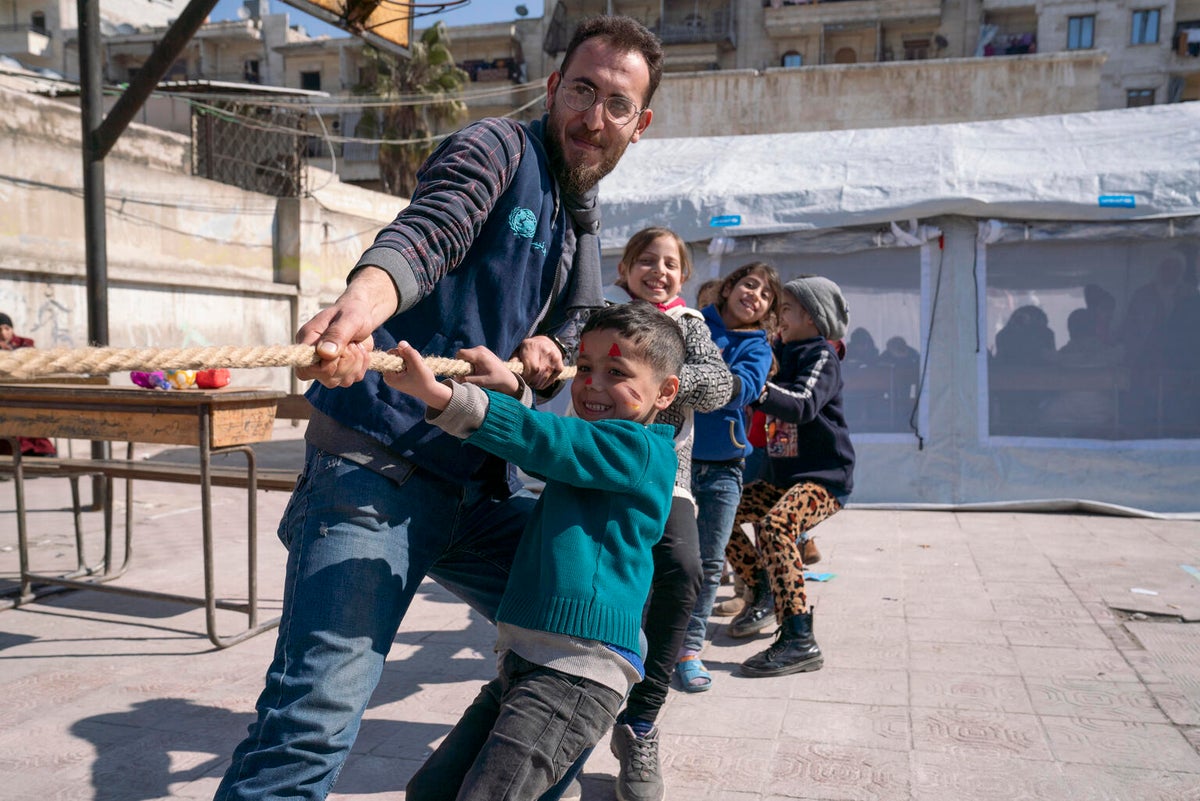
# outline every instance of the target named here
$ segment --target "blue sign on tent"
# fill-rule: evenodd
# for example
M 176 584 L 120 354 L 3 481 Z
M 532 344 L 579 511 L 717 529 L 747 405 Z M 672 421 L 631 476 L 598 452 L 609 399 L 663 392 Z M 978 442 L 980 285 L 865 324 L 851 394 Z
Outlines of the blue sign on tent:
M 1136 208 L 1136 203 L 1135 196 L 1127 194 L 1119 195 L 1100 195 L 1098 199 L 1100 207 Z
M 726 227 L 739 226 L 741 223 L 741 215 L 719 215 L 710 218 L 710 227 Z

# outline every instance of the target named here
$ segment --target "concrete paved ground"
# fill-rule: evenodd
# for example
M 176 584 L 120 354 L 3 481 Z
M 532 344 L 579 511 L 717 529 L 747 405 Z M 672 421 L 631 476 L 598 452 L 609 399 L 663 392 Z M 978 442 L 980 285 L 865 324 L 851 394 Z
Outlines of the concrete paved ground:
M 714 689 L 701 695 L 673 692 L 660 720 L 668 798 L 734 801 L 794 799 L 913 801 L 1200 801 L 1200 624 L 1200 588 L 1200 540 L 1200 523 L 1075 515 L 850 510 L 817 530 L 829 582 L 811 584 L 817 637 L 827 657 L 820 672 L 773 679 L 741 679 L 736 665 L 770 640 L 732 641 L 717 618 L 705 661 L 714 674 Z M 0 615 L 0 798 L 111 801 L 211 798 L 233 748 L 246 729 L 274 641 L 273 631 L 222 651 L 207 643 L 202 609 L 83 590 L 58 594 Z M 494 670 L 491 627 L 437 585 L 425 584 L 396 641 L 352 756 L 331 797 L 340 800 L 401 799 L 407 779 Z M 191 595 L 200 593 L 198 493 L 193 487 L 145 483 L 136 488 L 136 559 L 121 583 Z M 66 480 L 41 478 L 28 483 L 34 567 L 47 572 L 74 566 Z M 238 490 L 217 490 L 219 590 L 227 598 L 245 597 L 245 498 Z M 268 615 L 280 606 L 283 552 L 273 533 L 286 496 L 260 492 L 260 588 Z M 13 483 L 0 483 L 0 589 L 10 585 L 17 568 Z M 616 765 L 604 742 L 584 770 L 584 799 L 611 800 Z M 87 521 L 93 561 L 100 522 L 93 513 Z M 245 618 L 221 612 L 222 631 L 235 631 Z

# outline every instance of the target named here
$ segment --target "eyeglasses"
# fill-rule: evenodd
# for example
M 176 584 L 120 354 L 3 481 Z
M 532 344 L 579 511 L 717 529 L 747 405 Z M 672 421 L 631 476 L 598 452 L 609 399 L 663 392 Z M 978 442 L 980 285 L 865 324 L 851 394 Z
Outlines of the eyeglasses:
M 569 108 L 577 112 L 585 112 L 591 109 L 599 100 L 595 89 L 590 85 L 579 82 L 561 83 L 559 87 L 564 101 Z M 638 109 L 631 100 L 619 95 L 611 95 L 603 99 L 602 103 L 608 120 L 619 126 L 625 126 L 645 109 Z

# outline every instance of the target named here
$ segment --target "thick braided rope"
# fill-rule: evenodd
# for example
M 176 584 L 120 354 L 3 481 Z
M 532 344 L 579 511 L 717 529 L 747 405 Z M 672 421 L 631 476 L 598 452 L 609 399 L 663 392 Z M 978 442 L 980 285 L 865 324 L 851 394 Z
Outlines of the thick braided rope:
M 276 346 L 214 346 L 183 348 L 116 348 L 108 347 L 40 349 L 28 348 L 0 352 L 0 377 L 22 379 L 63 373 L 97 375 L 128 371 L 191 370 L 227 368 L 298 367 L 310 366 L 319 362 L 314 345 L 280 345 Z M 471 374 L 471 364 L 461 360 L 430 356 L 423 359 L 434 374 L 449 377 L 461 377 Z M 369 369 L 392 373 L 403 369 L 403 359 L 382 351 L 373 351 L 370 356 Z M 513 359 L 506 364 L 514 373 L 521 374 L 521 361 Z M 574 367 L 567 367 L 558 377 L 568 378 L 574 375 Z

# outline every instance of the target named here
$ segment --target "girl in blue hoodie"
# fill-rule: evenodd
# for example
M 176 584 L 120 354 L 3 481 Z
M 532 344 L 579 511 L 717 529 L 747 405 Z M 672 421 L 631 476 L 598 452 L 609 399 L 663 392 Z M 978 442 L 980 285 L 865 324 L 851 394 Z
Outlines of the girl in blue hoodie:
M 703 579 L 676 664 L 681 687 L 688 692 L 703 692 L 711 687 L 711 677 L 698 655 L 704 643 L 707 622 L 718 590 L 725 553 L 741 495 L 745 460 L 752 450 L 746 431 L 746 406 L 760 396 L 772 364 L 772 352 L 766 331 L 774 325 L 781 289 L 776 269 L 762 262 L 754 262 L 739 268 L 721 282 L 716 302 L 701 309 L 712 336 L 730 370 L 740 383 L 740 389 L 725 406 L 712 412 L 696 414 L 692 467 L 692 493 L 696 500 Z

